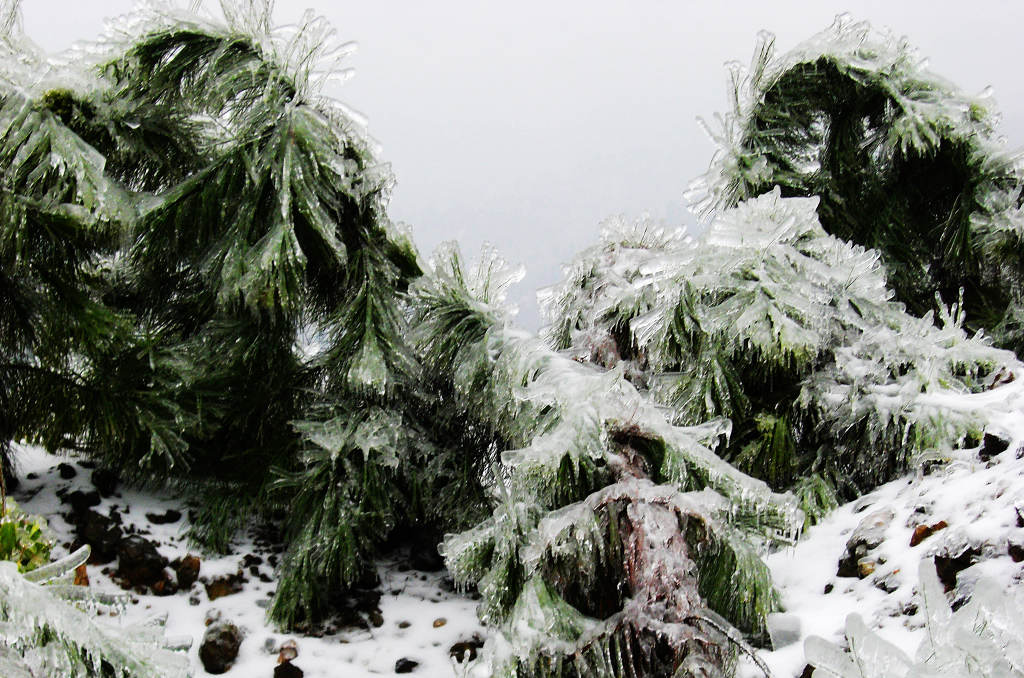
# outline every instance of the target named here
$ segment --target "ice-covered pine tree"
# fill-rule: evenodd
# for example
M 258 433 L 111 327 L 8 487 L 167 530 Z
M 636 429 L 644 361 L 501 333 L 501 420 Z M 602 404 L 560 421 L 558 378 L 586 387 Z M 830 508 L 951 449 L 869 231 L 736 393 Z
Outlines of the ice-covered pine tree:
M 658 227 L 645 218 L 631 224 L 615 218 L 607 221 L 599 244 L 581 253 L 567 269 L 566 281 L 544 294 L 549 342 L 579 359 L 619 370 L 671 410 L 674 421 L 687 426 L 725 417 L 732 425 L 719 453 L 727 460 L 779 490 L 795 490 L 809 519 L 830 508 L 837 493 L 848 499 L 898 475 L 923 454 L 949 455 L 954 449 L 975 446 L 988 423 L 984 410 L 961 407 L 946 395 L 984 392 L 1021 373 L 1022 366 L 1012 352 L 994 348 L 984 336 L 965 333 L 962 301 L 937 299 L 937 312 L 917 319 L 893 298 L 879 254 L 826 233 L 818 220 L 819 198 L 783 198 L 779 189 L 720 212 L 697 241 Z
M 737 472 L 708 449 L 723 431 L 720 421 L 689 427 L 672 427 L 650 399 L 638 393 L 618 369 L 604 372 L 549 350 L 537 337 L 509 328 L 501 300 L 514 272 L 491 253 L 468 271 L 454 248 L 440 249 L 427 273 L 413 288 L 411 302 L 422 360 L 467 422 L 490 429 L 506 446 L 490 477 L 492 515 L 470 530 L 446 537 L 443 550 L 449 568 L 459 583 L 476 586 L 482 596 L 481 617 L 497 630 L 486 646 L 492 673 L 501 676 L 561 676 L 676 675 L 728 672 L 734 650 L 724 632 L 732 624 L 756 636 L 763 634 L 765 615 L 779 604 L 756 546 L 771 538 L 792 538 L 802 517 L 791 496 L 774 494 L 762 483 Z
M 784 55 L 776 55 L 773 36 L 763 33 L 748 69 L 736 65 L 731 72 L 732 106 L 714 127 L 706 126 L 718 149 L 707 173 L 693 185 L 690 197 L 700 215 L 710 220 L 719 211 L 780 186 L 784 197 L 819 196 L 818 215 L 827 233 L 880 251 L 895 295 L 918 317 L 933 309 L 936 290 L 948 304 L 963 291 L 966 328 L 986 330 L 1000 346 L 1020 352 L 1024 347 L 1021 317 L 1024 291 L 1024 265 L 1019 253 L 1024 245 L 1024 175 L 1019 154 L 1008 153 L 996 131 L 998 113 L 990 96 L 972 97 L 927 69 L 925 60 L 904 39 L 841 15 L 832 26 Z
M 321 94 L 322 83 L 341 74 L 340 62 L 350 50 L 323 19 L 308 13 L 297 26 L 272 28 L 270 2 L 225 2 L 219 13 L 186 11 L 171 3 L 147 3 L 111 23 L 101 40 L 56 59 L 45 58 L 20 31 L 17 2 L 4 2 L 0 66 L 0 173 L 0 441 L 25 438 L 55 450 L 76 450 L 143 482 L 180 482 L 203 487 L 196 536 L 212 547 L 222 546 L 243 517 L 293 505 L 290 539 L 298 558 L 309 543 L 307 525 L 323 519 L 321 554 L 288 572 L 303 578 L 303 587 L 282 585 L 274 616 L 290 624 L 319 614 L 331 592 L 346 587 L 368 567 L 365 558 L 396 524 L 421 509 L 410 506 L 419 478 L 388 479 L 400 459 L 421 449 L 418 435 L 395 434 L 405 447 L 373 447 L 316 433 L 338 418 L 376 420 L 397 401 L 412 410 L 413 397 L 398 397 L 419 368 L 405 345 L 401 293 L 420 272 L 412 246 L 383 212 L 391 175 L 374 157 L 372 145 L 344 106 Z M 344 510 L 331 512 L 286 479 L 303 472 L 328 481 L 317 491 L 335 493 Z M 432 470 L 459 478 L 461 462 L 452 469 L 436 459 Z
M 123 608 L 127 603 L 126 597 L 101 595 L 82 587 L 63 583 L 89 558 L 90 548 L 86 546 L 66 557 L 26 574 L 20 574 L 15 562 L 0 561 L 0 665 L 0 671 L 5 678 L 41 678 L 55 676 L 74 678 L 183 678 L 188 675 L 188 659 L 184 653 L 168 649 L 163 633 L 163 619 L 159 618 L 131 626 L 120 626 L 99 622 L 86 610 L 101 607 L 112 609 Z

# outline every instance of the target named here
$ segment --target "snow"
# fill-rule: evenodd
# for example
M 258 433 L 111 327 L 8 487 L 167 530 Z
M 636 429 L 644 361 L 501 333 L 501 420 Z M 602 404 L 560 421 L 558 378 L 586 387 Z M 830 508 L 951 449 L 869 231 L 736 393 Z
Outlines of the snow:
M 1007 450 L 983 463 L 976 449 L 953 452 L 939 464 L 924 462 L 919 469 L 836 509 L 819 524 L 807 530 L 797 545 L 767 555 L 766 560 L 783 601 L 788 629 L 796 627 L 797 642 L 759 654 L 778 678 L 800 675 L 806 665 L 804 642 L 813 635 L 845 647 L 844 633 L 850 613 L 860 614 L 867 626 L 912 658 L 924 635 L 924 617 L 919 608 L 918 577 L 920 562 L 936 555 L 955 555 L 968 546 L 980 551 L 979 561 L 959 574 L 956 589 L 946 597 L 951 603 L 968 595 L 982 576 L 1009 590 L 1024 578 L 1021 564 L 1013 562 L 1006 551 L 1008 543 L 1024 543 L 1024 529 L 1018 527 L 1017 509 L 1024 507 L 1024 460 L 1016 456 L 1024 447 L 1024 417 L 1020 417 L 1024 378 L 978 394 L 943 394 L 946 407 L 985 410 L 991 429 L 1010 439 Z M 448 649 L 457 642 L 488 636 L 476 617 L 476 602 L 445 585 L 444 574 L 403 570 L 399 557 L 380 561 L 382 626 L 365 630 L 345 630 L 320 638 L 280 633 L 265 621 L 265 606 L 275 584 L 250 577 L 242 592 L 210 602 L 200 583 L 191 592 L 165 597 L 134 594 L 121 623 L 131 623 L 166 612 L 168 638 L 188 637 L 193 641 L 188 655 L 195 675 L 205 675 L 197 654 L 207 616 L 215 613 L 237 624 L 244 634 L 240 655 L 227 676 L 269 675 L 276 662 L 276 650 L 285 640 L 295 640 L 299 653 L 294 663 L 309 677 L 392 675 L 398 658 L 418 661 L 415 676 L 486 675 L 486 665 L 453 665 Z M 76 478 L 61 481 L 54 467 L 61 459 L 32 447 L 17 447 L 22 487 L 13 495 L 26 511 L 45 516 L 57 537 L 56 558 L 66 552 L 73 530 L 62 515 L 65 508 L 56 493 L 60 490 L 90 489 L 89 472 L 78 465 Z M 161 554 L 171 559 L 191 552 L 184 533 L 187 517 L 174 524 L 150 525 L 143 515 L 183 508 L 181 501 L 169 493 L 120 489 L 119 495 L 104 499 L 96 510 L 105 514 L 116 505 L 127 527 L 133 525 L 157 543 Z M 884 528 L 884 542 L 870 553 L 877 569 L 864 579 L 836 577 L 837 564 L 854 529 L 868 516 L 885 509 L 895 516 Z M 242 555 L 260 552 L 252 533 L 237 539 L 232 555 L 201 555 L 203 578 L 237 573 Z M 95 590 L 115 593 L 121 590 L 94 565 L 87 570 Z M 910 544 L 915 526 L 947 522 L 947 526 L 911 548 Z M 743 660 L 738 674 L 746 678 L 761 674 L 750 659 Z M 270 565 L 261 565 L 260 572 L 274 578 Z
M 924 636 L 924 614 L 915 608 L 919 603 L 917 574 L 921 560 L 937 555 L 958 555 L 963 547 L 971 546 L 981 550 L 980 561 L 958 574 L 956 590 L 948 596 L 950 603 L 969 593 L 978 578 L 989 577 L 1009 591 L 1024 578 L 1021 564 L 1013 562 L 1007 553 L 1008 542 L 1022 543 L 1024 529 L 1018 528 L 1016 508 L 1024 507 L 1024 460 L 1016 457 L 1024 442 L 1024 420 L 1018 411 L 1015 422 L 1003 416 L 1000 420 L 1012 437 L 1008 449 L 987 463 L 980 461 L 973 450 L 926 474 L 919 469 L 835 510 L 819 524 L 809 529 L 797 546 L 770 554 L 766 559 L 787 614 L 800 618 L 800 642 L 760 654 L 777 678 L 799 676 L 805 667 L 804 640 L 816 635 L 845 647 L 844 632 L 848 615 L 858 613 L 872 630 L 913 658 Z M 870 555 L 879 562 L 875 573 L 863 579 L 836 577 L 837 563 L 852 532 L 867 515 L 885 507 L 896 515 L 885 529 L 885 541 Z M 916 525 L 941 521 L 949 525 L 912 548 L 909 543 Z M 758 676 L 761 672 L 747 660 L 739 674 L 745 677 Z M 1020 388 L 1014 384 L 1005 397 L 1015 400 Z M 884 580 L 893 591 L 888 593 L 878 587 Z M 830 593 L 824 593 L 827 584 L 833 587 Z
M 366 630 L 346 629 L 320 638 L 279 632 L 265 619 L 265 606 L 275 585 L 248 575 L 243 591 L 209 601 L 202 584 L 197 582 L 191 591 L 164 597 L 132 593 L 132 600 L 120 622 L 126 625 L 166 612 L 166 635 L 169 639 L 192 638 L 188 654 L 194 676 L 207 675 L 197 655 L 208 615 L 215 614 L 236 624 L 244 635 L 238 658 L 225 677 L 271 676 L 277 661 L 277 650 L 284 641 L 295 640 L 299 652 L 293 664 L 302 669 L 306 678 L 327 678 L 342 675 L 353 678 L 395 674 L 395 662 L 404 657 L 419 663 L 413 675 L 423 678 L 449 677 L 476 667 L 454 665 L 448 651 L 456 643 L 486 636 L 476 616 L 476 602 L 444 585 L 445 572 L 431 573 L 406 569 L 398 556 L 379 561 L 382 626 Z M 183 502 L 167 492 L 131 490 L 122 486 L 112 498 L 106 498 L 94 509 L 105 515 L 116 505 L 124 521 L 123 529 L 133 526 L 157 544 L 159 552 L 170 560 L 193 552 L 201 558 L 200 577 L 210 578 L 237 573 L 243 555 L 260 553 L 252 534 L 241 535 L 233 544 L 233 554 L 221 556 L 200 553 L 190 548 L 186 537 L 187 517 L 174 524 L 153 525 L 143 517 L 148 513 L 162 513 L 172 508 L 185 512 Z M 73 527 L 62 517 L 69 507 L 61 503 L 56 491 L 92 490 L 88 471 L 69 460 L 53 456 L 36 447 L 15 446 L 22 484 L 12 495 L 25 511 L 45 516 L 58 541 L 53 557 L 64 556 L 73 537 Z M 99 592 L 122 593 L 121 589 L 100 570 L 107 566 L 87 565 L 91 588 Z M 54 467 L 63 460 L 72 464 L 79 473 L 70 480 L 61 480 Z M 267 563 L 259 570 L 273 579 L 274 573 Z M 198 599 L 198 605 L 189 604 L 190 595 Z

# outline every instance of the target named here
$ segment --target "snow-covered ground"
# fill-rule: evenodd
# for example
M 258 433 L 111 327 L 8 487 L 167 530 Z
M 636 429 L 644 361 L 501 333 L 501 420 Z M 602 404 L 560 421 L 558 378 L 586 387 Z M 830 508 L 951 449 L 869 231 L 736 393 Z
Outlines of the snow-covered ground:
M 920 561 L 925 558 L 955 557 L 970 549 L 975 549 L 974 564 L 957 574 L 956 587 L 946 595 L 954 607 L 968 596 L 979 577 L 992 577 L 1006 588 L 1018 586 L 1024 577 L 1024 563 L 1014 562 L 1009 553 L 1010 545 L 1024 545 L 1024 527 L 1018 509 L 1024 514 L 1024 459 L 1020 459 L 1024 416 L 1020 416 L 1007 450 L 985 463 L 972 451 L 957 452 L 958 457 L 946 465 L 932 466 L 929 474 L 919 471 L 889 483 L 833 512 L 820 524 L 810 529 L 795 547 L 770 554 L 767 559 L 787 613 L 800 619 L 799 641 L 760 655 L 778 678 L 800 676 L 805 666 L 804 639 L 816 635 L 844 647 L 845 620 L 850 613 L 858 613 L 871 628 L 912 658 L 924 635 L 924 614 L 918 603 L 917 580 Z M 852 534 L 862 522 L 879 521 L 884 541 L 867 555 L 875 570 L 863 578 L 837 576 L 838 563 Z M 947 524 L 911 547 L 911 540 L 916 526 L 930 526 Z M 741 671 L 745 677 L 762 673 L 750 662 Z
M 294 640 L 299 653 L 292 663 L 303 671 L 306 678 L 356 678 L 395 674 L 396 662 L 403 658 L 418 662 L 411 675 L 433 678 L 450 677 L 457 673 L 448 651 L 457 643 L 485 636 L 475 614 L 476 602 L 445 585 L 443 572 L 433 573 L 410 570 L 399 556 L 379 563 L 382 625 L 361 629 L 345 629 L 319 638 L 278 632 L 265 619 L 266 604 L 274 587 L 273 570 L 254 535 L 239 535 L 230 555 L 220 556 L 200 553 L 190 548 L 186 536 L 187 516 L 174 523 L 158 525 L 144 518 L 147 513 L 161 514 L 172 508 L 188 514 L 181 501 L 167 494 L 140 492 L 120 486 L 115 496 L 104 498 L 94 510 L 106 516 L 115 507 L 121 516 L 125 533 L 134 530 L 156 543 L 161 554 L 170 560 L 193 553 L 201 558 L 200 577 L 208 580 L 242 571 L 247 580 L 241 591 L 210 601 L 201 581 L 190 590 L 163 597 L 132 592 L 132 600 L 123 617 L 124 624 L 167 613 L 166 634 L 169 638 L 191 637 L 190 659 L 195 676 L 206 675 L 197 653 L 209 615 L 233 622 L 245 634 L 236 663 L 223 675 L 248 678 L 273 675 L 282 642 Z M 12 495 L 26 511 L 44 516 L 58 539 L 54 555 L 65 555 L 74 537 L 74 529 L 64 517 L 70 508 L 57 497 L 57 491 L 93 490 L 89 472 L 71 460 L 50 455 L 37 448 L 21 447 L 17 453 L 22 484 Z M 102 569 L 116 567 L 116 562 L 109 566 L 87 565 L 90 585 L 105 592 L 122 591 Z M 256 568 L 269 582 L 262 581 L 240 562 L 247 555 L 259 555 L 265 562 Z M 74 478 L 62 480 L 55 467 L 59 462 L 68 462 L 78 471 Z
M 778 678 L 800 676 L 805 669 L 804 639 L 815 634 L 842 646 L 846 616 L 855 613 L 911 657 L 923 636 L 923 614 L 918 608 L 917 575 L 922 558 L 955 558 L 966 551 L 973 564 L 958 573 L 948 599 L 954 605 L 968 596 L 979 577 L 991 577 L 1007 588 L 1018 586 L 1024 577 L 1024 564 L 1011 557 L 1024 558 L 1024 444 L 1024 419 L 1016 405 L 1003 401 L 998 408 L 1008 414 L 994 416 L 995 430 L 1009 442 L 1006 450 L 984 462 L 975 450 L 958 451 L 941 463 L 925 463 L 920 470 L 887 484 L 836 511 L 806 533 L 795 547 L 770 554 L 767 559 L 785 606 L 784 621 L 800 627 L 794 641 L 784 647 L 759 653 Z M 320 638 L 279 633 L 265 621 L 265 608 L 275 583 L 266 544 L 251 534 L 241 535 L 229 556 L 202 554 L 201 577 L 207 580 L 243 571 L 247 580 L 242 591 L 210 602 L 201 581 L 188 591 L 165 597 L 135 593 L 124 617 L 128 622 L 167 612 L 167 636 L 192 638 L 189 655 L 196 676 L 206 675 L 197 654 L 208 617 L 215 616 L 234 622 L 245 633 L 239 657 L 226 676 L 271 676 L 277 661 L 277 650 L 287 639 L 297 642 L 298 656 L 293 662 L 309 677 L 394 675 L 397 661 L 404 658 L 417 662 L 412 675 L 441 678 L 466 672 L 469 667 L 452 663 L 449 650 L 454 644 L 486 636 L 475 615 L 476 602 L 445 585 L 444 574 L 411 571 L 398 556 L 379 563 L 382 625 L 361 629 L 343 629 Z M 69 548 L 75 530 L 64 517 L 68 508 L 57 495 L 58 491 L 92 490 L 89 471 L 35 448 L 20 448 L 18 456 L 23 483 L 14 496 L 26 511 L 45 516 L 58 539 L 57 555 Z M 156 543 L 162 555 L 172 560 L 192 552 L 184 535 L 188 517 L 171 524 L 153 525 L 144 515 L 178 509 L 187 514 L 180 500 L 157 493 L 145 493 L 123 488 L 95 508 L 100 513 L 120 512 L 126 532 L 137 531 Z M 838 564 L 859 525 L 875 522 L 880 544 L 867 550 L 862 577 L 837 577 Z M 113 592 L 120 590 L 100 566 L 87 567 L 92 587 Z M 63 460 L 78 468 L 75 478 L 61 479 L 55 467 Z M 241 562 L 246 554 L 259 555 L 265 560 L 253 573 Z M 1012 400 L 1024 395 L 1024 384 L 996 389 Z M 938 527 L 933 533 L 910 546 L 917 526 Z M 741 676 L 759 676 L 760 670 L 748 659 L 741 664 Z M 477 665 L 472 673 L 485 673 L 487 668 Z M 963 405 L 980 400 L 969 395 Z

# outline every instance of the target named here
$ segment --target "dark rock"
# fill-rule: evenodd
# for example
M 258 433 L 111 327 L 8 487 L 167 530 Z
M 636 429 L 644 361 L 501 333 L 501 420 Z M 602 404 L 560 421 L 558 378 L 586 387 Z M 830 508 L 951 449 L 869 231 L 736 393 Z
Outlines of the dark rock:
M 188 598 L 188 602 L 190 606 L 198 606 L 202 603 L 198 596 L 191 596 Z
M 78 473 L 75 468 L 69 464 L 63 462 L 57 465 L 57 470 L 61 478 L 66 480 L 74 478 Z
M 832 592 L 833 589 L 834 591 L 834 584 L 830 582 L 825 585 L 823 592 L 824 594 L 828 594 Z
M 1008 554 L 1015 563 L 1018 563 L 1024 561 L 1024 545 L 1017 543 L 1010 542 L 1008 545 Z
M 212 601 L 222 597 L 240 592 L 244 581 L 240 575 L 234 574 L 216 578 L 205 584 L 208 599 Z
M 799 677 L 800 678 L 812 678 L 815 668 L 813 665 L 807 664 L 804 668 Z
M 158 596 L 168 596 L 177 593 L 178 587 L 175 583 L 168 578 L 164 578 L 154 583 L 151 587 L 153 593 Z
M 178 561 L 174 567 L 179 588 L 183 590 L 189 589 L 197 579 L 199 574 L 201 563 L 199 558 L 190 554 Z
M 395 673 L 411 673 L 419 663 L 419 662 L 406 658 L 397 659 L 395 666 Z
M 216 622 L 208 627 L 204 635 L 199 650 L 199 657 L 206 671 L 212 674 L 223 674 L 231 667 L 237 657 L 242 640 L 240 631 L 235 625 L 229 622 Z
M 894 517 L 893 511 L 886 509 L 881 509 L 866 516 L 858 525 L 847 542 L 845 551 L 838 563 L 837 576 L 842 577 L 863 577 L 863 568 L 859 567 L 860 561 L 864 560 L 868 552 L 880 545 L 884 539 L 885 532 Z
M 981 447 L 979 450 L 979 458 L 983 461 L 987 461 L 1008 449 L 1010 442 L 990 433 L 985 433 Z
M 87 509 L 97 506 L 102 502 L 99 493 L 95 491 L 84 492 L 80 490 L 76 490 L 66 495 L 66 501 L 71 505 L 72 511 L 76 514 L 82 513 Z
M 469 640 L 454 643 L 449 650 L 450 657 L 457 662 L 472 661 L 476 659 L 478 654 L 478 650 L 483 647 L 484 643 L 477 635 Z
M 980 549 L 972 547 L 967 547 L 959 554 L 955 556 L 941 555 L 934 556 L 934 562 L 938 576 L 943 585 L 946 592 L 952 591 L 956 584 L 958 574 L 972 565 L 974 561 L 981 553 Z
M 103 497 L 109 497 L 114 494 L 119 483 L 119 476 L 115 471 L 105 468 L 101 468 L 93 471 L 91 475 L 92 484 Z
M 118 547 L 123 535 L 122 531 L 113 520 L 100 514 L 92 509 L 88 509 L 78 514 L 76 524 L 76 534 L 78 543 L 90 545 L 91 549 L 90 564 L 104 564 L 112 561 L 118 556 Z
M 243 556 L 242 565 L 243 568 L 247 568 L 264 564 L 263 563 L 263 558 L 259 556 L 251 554 L 246 554 L 248 555 Z
M 949 526 L 945 521 L 940 521 L 929 526 L 927 525 L 919 525 L 915 528 L 910 541 L 910 546 L 915 547 L 936 532 Z
M 380 628 L 384 623 L 384 619 L 382 613 L 378 610 L 371 610 L 368 614 L 368 618 L 373 627 Z
M 1016 526 L 1019 528 L 1024 528 L 1024 516 L 1019 509 L 1015 507 L 1016 519 Z
M 131 535 L 121 540 L 118 549 L 118 572 L 121 577 L 129 582 L 134 586 L 150 586 L 166 578 L 164 570 L 167 561 L 161 556 L 152 542 L 139 535 Z
M 181 519 L 182 515 L 179 511 L 173 509 L 169 509 L 162 514 L 148 513 L 145 514 L 146 519 L 152 523 L 158 525 L 178 522 Z
M 286 661 L 279 664 L 275 667 L 273 677 L 276 678 L 302 678 L 304 674 L 300 668 L 292 664 L 291 661 Z

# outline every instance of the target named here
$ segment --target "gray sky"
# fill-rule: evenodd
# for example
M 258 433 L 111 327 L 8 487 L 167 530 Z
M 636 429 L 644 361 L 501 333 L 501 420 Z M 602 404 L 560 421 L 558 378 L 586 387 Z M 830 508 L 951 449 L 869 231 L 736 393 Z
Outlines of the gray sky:
M 695 121 L 726 109 L 726 60 L 749 61 L 759 29 L 775 32 L 779 51 L 786 50 L 828 26 L 841 11 L 908 36 L 934 70 L 973 94 L 991 85 L 1003 117 L 1002 131 L 1011 148 L 1024 147 L 1024 79 L 1019 76 L 1020 29 L 1024 24 L 1024 1 L 996 1 L 722 2 L 571 0 L 353 2 L 348 0 L 277 1 L 276 17 L 295 22 L 307 5 L 328 17 L 343 38 L 357 41 L 361 49 L 348 60 L 357 77 L 330 92 L 368 118 L 370 133 L 383 146 L 383 159 L 391 163 L 398 180 L 390 208 L 392 218 L 411 224 L 418 247 L 427 254 L 442 240 L 457 239 L 466 255 L 475 257 L 484 241 L 494 244 L 507 259 L 525 264 L 528 275 L 512 294 L 521 309 L 519 324 L 534 330 L 539 322 L 534 291 L 559 279 L 560 265 L 596 240 L 600 220 L 620 212 L 632 217 L 646 211 L 671 225 L 692 224 L 683 196 L 689 182 L 705 170 L 715 149 Z M 103 17 L 129 10 L 131 0 L 26 0 L 23 10 L 27 34 L 52 52 L 99 34 Z

